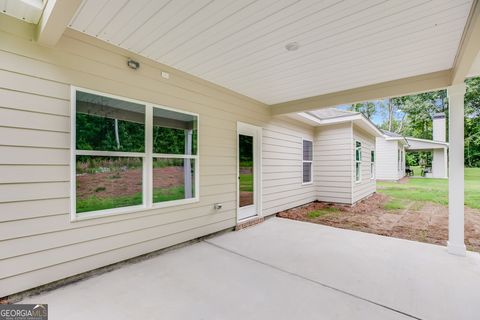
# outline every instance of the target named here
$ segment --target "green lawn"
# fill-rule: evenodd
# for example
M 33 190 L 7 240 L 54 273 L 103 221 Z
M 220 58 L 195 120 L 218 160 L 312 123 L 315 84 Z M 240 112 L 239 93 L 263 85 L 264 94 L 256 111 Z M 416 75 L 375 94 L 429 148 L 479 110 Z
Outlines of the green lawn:
M 421 172 L 422 170 L 420 166 L 410 166 L 410 169 L 414 170 L 413 171 L 413 176 L 417 176 L 419 177 L 421 176 Z
M 78 213 L 102 210 L 138 205 L 142 205 L 142 193 L 140 192 L 130 196 L 101 198 L 94 196 L 84 199 L 77 199 L 76 204 L 76 209 Z M 174 187 L 167 189 L 153 189 L 153 202 L 155 203 L 174 200 L 184 199 L 184 189 L 183 185 L 178 187 Z
M 333 213 L 335 213 L 341 211 L 337 208 L 333 207 L 329 207 L 325 208 L 312 211 L 308 213 L 308 217 L 312 219 L 327 215 Z
M 395 182 L 377 182 L 377 192 L 383 193 L 392 197 L 391 202 L 386 205 L 386 209 L 399 209 L 405 206 L 405 202 L 409 201 L 432 202 L 444 205 L 448 204 L 448 179 L 418 178 L 410 178 L 408 183 L 402 184 Z M 480 209 L 480 168 L 465 168 L 465 205 L 472 208 Z
M 253 175 L 251 174 L 240 174 L 240 191 L 247 192 L 253 192 Z

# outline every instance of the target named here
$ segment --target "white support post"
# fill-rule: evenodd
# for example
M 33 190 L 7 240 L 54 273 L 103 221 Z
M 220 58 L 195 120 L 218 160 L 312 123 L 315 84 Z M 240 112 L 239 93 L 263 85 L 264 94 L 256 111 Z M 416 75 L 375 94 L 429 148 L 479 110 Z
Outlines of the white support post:
M 444 178 L 448 178 L 448 148 L 444 148 L 443 150 L 444 156 Z
M 192 183 L 191 164 L 191 160 L 193 160 L 189 158 L 185 158 L 184 161 L 184 193 L 185 199 L 193 198 L 192 197 Z M 185 155 L 191 155 L 192 153 L 192 130 L 185 130 Z
M 449 238 L 447 248 L 449 253 L 462 256 L 466 256 L 466 247 L 464 243 L 464 97 L 466 90 L 466 85 L 463 83 L 450 86 L 447 90 L 449 102 L 449 142 L 450 146 L 449 169 L 449 180 L 448 184 L 449 190 L 449 224 L 448 228 L 449 232 Z

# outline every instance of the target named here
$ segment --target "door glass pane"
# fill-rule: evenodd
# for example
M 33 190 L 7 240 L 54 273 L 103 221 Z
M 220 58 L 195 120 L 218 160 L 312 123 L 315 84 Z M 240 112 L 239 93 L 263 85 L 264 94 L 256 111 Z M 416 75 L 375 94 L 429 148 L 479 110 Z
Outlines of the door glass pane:
M 240 201 L 239 206 L 242 207 L 254 204 L 254 179 L 253 160 L 254 162 L 253 153 L 253 136 L 239 135 L 239 169 Z

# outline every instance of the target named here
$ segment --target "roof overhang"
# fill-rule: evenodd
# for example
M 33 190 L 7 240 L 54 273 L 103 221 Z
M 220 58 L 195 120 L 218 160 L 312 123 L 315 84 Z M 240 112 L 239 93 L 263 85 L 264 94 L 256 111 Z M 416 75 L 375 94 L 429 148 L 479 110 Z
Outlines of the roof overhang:
M 387 141 L 397 141 L 403 144 L 404 145 L 408 146 L 409 144 L 405 137 L 401 136 L 402 137 L 392 137 L 387 135 L 383 135 L 383 138 Z
M 299 116 L 304 118 L 308 120 L 312 125 L 317 126 L 324 126 L 350 122 L 354 123 L 357 126 L 376 137 L 382 137 L 383 135 L 382 133 L 373 123 L 360 113 L 355 113 L 351 115 L 341 115 L 333 117 L 325 118 L 320 118 L 309 112 L 298 113 Z
M 143 58 L 162 64 L 160 68 L 169 66 L 249 97 L 270 107 L 273 115 L 301 112 L 344 104 L 405 95 L 445 88 L 471 74 L 480 50 L 480 13 L 479 0 L 453 1 L 376 1 L 372 3 L 352 0 L 328 2 L 318 1 L 216 1 L 202 0 L 185 3 L 178 1 L 38 0 L 0 0 L 0 4 L 11 3 L 22 5 L 29 3 L 42 3 L 43 9 L 40 17 L 37 11 L 32 23 L 36 23 L 37 41 L 44 45 L 54 46 L 68 27 L 75 33 L 84 33 L 94 45 L 101 41 Z M 299 41 L 299 51 L 285 50 L 290 41 Z M 400 45 L 405 46 L 405 50 L 397 50 Z
M 408 143 L 408 145 L 407 149 L 411 151 L 423 151 L 437 149 L 445 149 L 449 147 L 449 144 L 446 142 L 432 140 L 416 138 L 409 137 L 405 137 Z

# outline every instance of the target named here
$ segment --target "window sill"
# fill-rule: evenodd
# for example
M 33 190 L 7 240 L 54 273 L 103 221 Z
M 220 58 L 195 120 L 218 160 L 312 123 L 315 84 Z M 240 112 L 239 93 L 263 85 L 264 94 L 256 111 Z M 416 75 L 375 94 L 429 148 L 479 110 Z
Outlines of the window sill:
M 313 181 L 309 181 L 311 182 L 302 182 L 302 186 L 312 185 L 313 183 Z
M 199 202 L 199 198 L 197 196 L 196 198 L 177 200 L 154 204 L 148 207 L 145 205 L 133 206 L 111 209 L 95 211 L 80 213 L 79 214 L 75 213 L 71 215 L 71 222 L 75 222 L 80 221 L 93 219 L 110 217 L 115 216 L 145 212 L 151 211 L 151 210 L 171 207 L 184 205 Z

